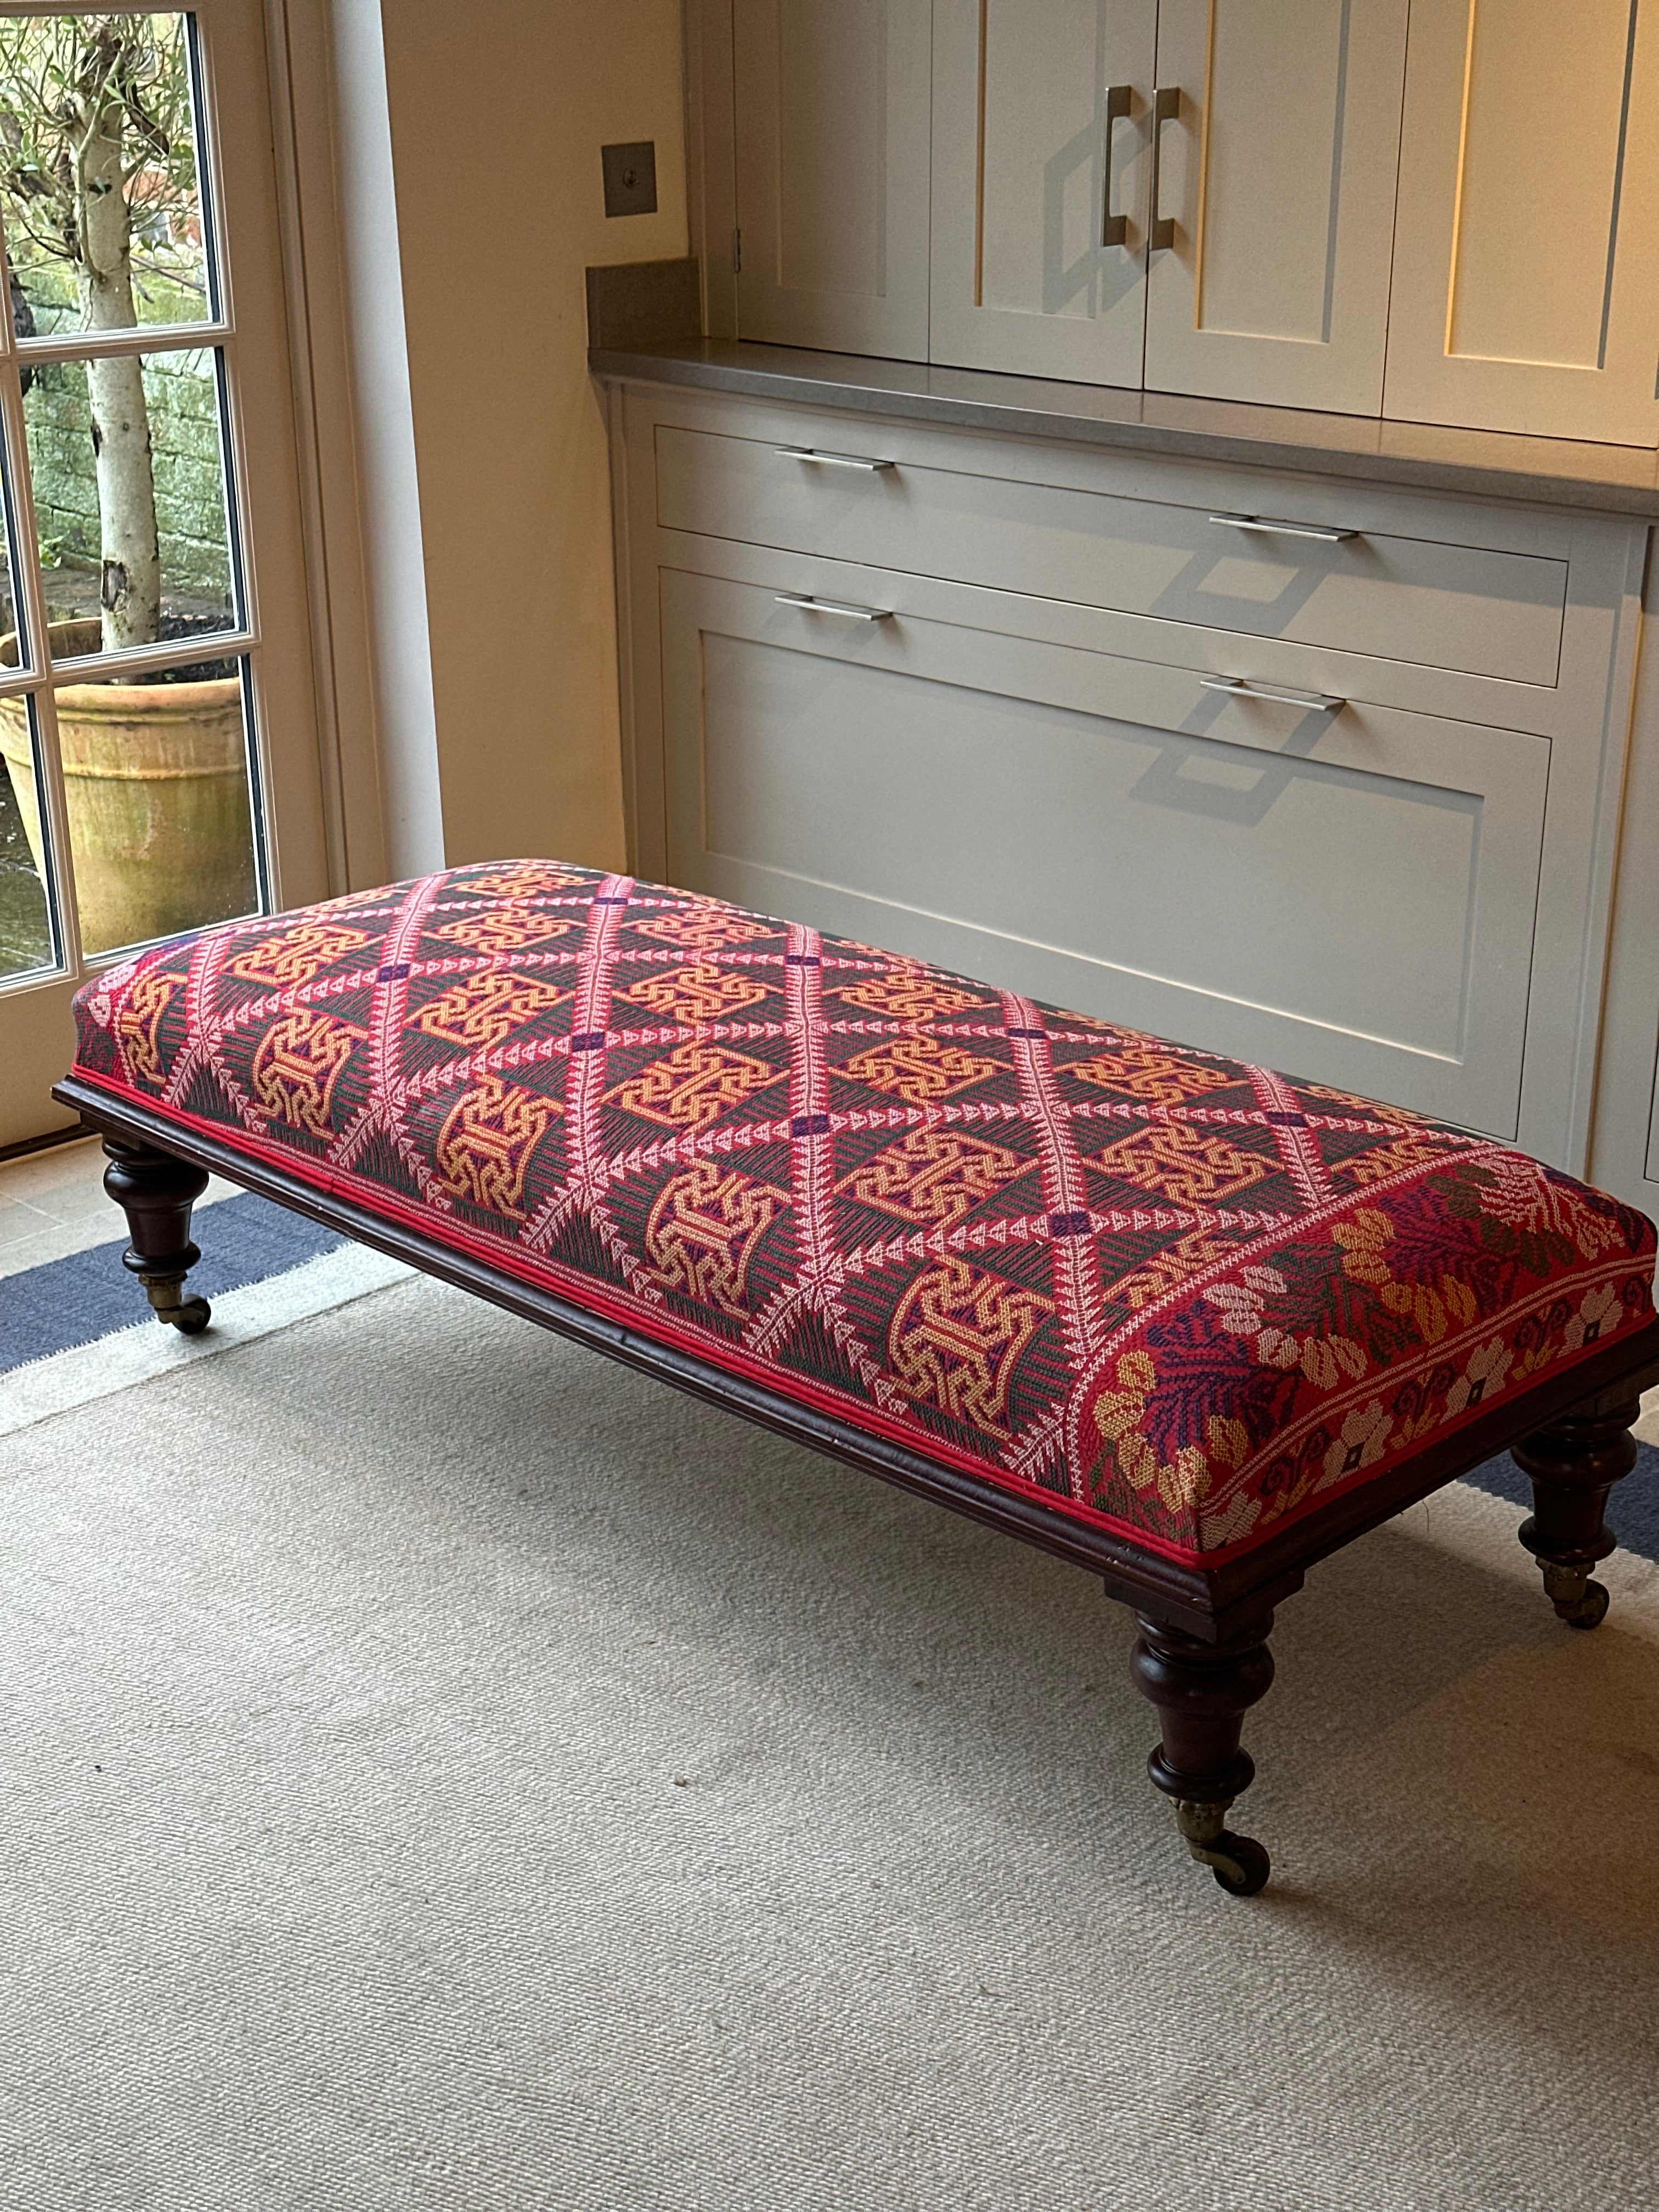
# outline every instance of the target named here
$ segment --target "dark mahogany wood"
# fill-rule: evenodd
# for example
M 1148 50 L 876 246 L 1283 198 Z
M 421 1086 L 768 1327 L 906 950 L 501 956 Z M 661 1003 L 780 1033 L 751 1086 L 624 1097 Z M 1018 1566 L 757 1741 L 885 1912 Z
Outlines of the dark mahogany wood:
M 181 1295 L 188 1271 L 199 1263 L 201 1255 L 190 1236 L 192 1206 L 208 1184 L 208 1172 L 147 1143 L 108 1134 L 103 1146 L 109 1163 L 103 1177 L 105 1190 L 124 1210 L 131 1239 L 122 1262 L 143 1283 L 156 1317 L 188 1334 L 199 1334 L 208 1327 L 211 1312 L 207 1300 Z
M 1606 1588 L 1589 1578 L 1589 1569 L 1614 1548 L 1616 1540 L 1603 1517 L 1610 1490 L 1635 1466 L 1638 1449 L 1630 1430 L 1640 1413 L 1639 1398 L 1628 1389 L 1607 1393 L 1591 1403 L 1562 1413 L 1511 1448 L 1511 1455 L 1532 1480 L 1534 1510 L 1518 1532 L 1521 1543 L 1539 1560 L 1546 1590 L 1559 1619 L 1579 1629 L 1593 1628 L 1605 1617 L 1609 1601 Z
M 1270 1862 L 1263 1847 L 1225 1827 L 1226 1810 L 1254 1780 L 1254 1762 L 1240 1746 L 1243 1715 L 1268 1692 L 1275 1668 L 1267 1642 L 1273 1614 L 1267 1613 L 1223 1644 L 1206 1643 L 1145 1614 L 1138 1615 L 1139 1635 L 1130 1664 L 1135 1685 L 1159 1711 L 1162 1740 L 1148 1756 L 1148 1771 L 1154 1785 L 1173 1801 L 1178 1825 L 1194 1857 L 1211 1867 L 1218 1883 L 1235 1895 L 1254 1894 L 1267 1881 Z
M 829 1455 L 923 1495 L 1098 1574 L 1109 1597 L 1133 1605 L 1141 1623 L 1135 1677 L 1164 1717 L 1164 1741 L 1153 1755 L 1153 1781 L 1174 1799 L 1189 1845 L 1237 1893 L 1249 1893 L 1267 1878 L 1262 1848 L 1224 1829 L 1223 1815 L 1253 1771 L 1238 1742 L 1243 1716 L 1273 1678 L 1266 1638 L 1273 1606 L 1300 1588 L 1310 1565 L 1498 1454 L 1510 1449 L 1534 1479 L 1535 1510 L 1522 1536 L 1544 1568 L 1547 1589 L 1564 1618 L 1592 1626 L 1606 1604 L 1588 1569 L 1613 1547 L 1601 1516 L 1607 1489 L 1635 1461 L 1627 1431 L 1641 1391 L 1659 1381 L 1659 1321 L 1560 1371 L 1546 1370 L 1532 1388 L 1295 1522 L 1241 1556 L 1208 1567 L 1170 1561 L 1116 1533 L 1072 1522 L 1035 1500 L 985 1481 L 640 1334 L 497 1264 L 442 1242 L 441 1225 L 428 1231 L 305 1183 L 282 1166 L 246 1158 L 220 1137 L 179 1124 L 163 1109 L 112 1099 L 94 1085 L 71 1075 L 52 1094 L 106 1137 L 111 1192 L 127 1210 L 133 1241 L 125 1261 L 146 1283 L 162 1317 L 188 1329 L 203 1301 L 179 1299 L 183 1274 L 199 1257 L 188 1238 L 190 1206 L 211 1170 L 408 1264 Z

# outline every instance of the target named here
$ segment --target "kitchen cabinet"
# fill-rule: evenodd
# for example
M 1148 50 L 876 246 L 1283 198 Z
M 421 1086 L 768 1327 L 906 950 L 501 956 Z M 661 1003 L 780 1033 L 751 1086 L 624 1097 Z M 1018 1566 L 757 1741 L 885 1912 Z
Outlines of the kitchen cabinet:
M 1407 0 L 1276 0 L 1266 9 L 1248 0 L 1159 0 L 1155 99 L 1169 112 L 1158 124 L 1153 163 L 1160 230 L 1152 236 L 1146 278 L 1145 383 L 1149 389 L 1374 415 L 1382 405 L 1407 21 Z
M 1280 406 L 1652 447 L 1659 436 L 1659 0 L 690 0 L 702 251 L 742 264 L 708 287 L 715 331 L 774 343 Z
M 1659 356 L 1659 9 L 1647 0 L 1412 0 L 1384 407 L 1395 418 L 1652 447 L 1659 434 L 1655 386 Z
M 1638 740 L 1632 744 L 1625 789 L 1589 1165 L 1592 1179 L 1659 1220 L 1659 872 L 1652 860 L 1659 844 L 1659 653 L 1653 650 L 1650 635 L 1638 668 L 1633 718 Z M 1659 616 L 1659 579 L 1650 577 L 1645 620 L 1649 625 Z
M 1150 137 L 1158 9 L 1153 0 L 933 0 L 930 357 L 940 362 L 1112 384 L 1139 383 L 1145 327 Z
M 737 219 L 734 228 L 737 313 L 742 332 L 751 337 L 918 360 L 927 358 L 928 204 L 932 13 L 930 0 L 735 0 L 732 20 Z
M 665 570 L 661 583 L 669 879 L 762 911 L 781 911 L 1130 1026 L 1269 1064 L 1511 1136 L 1516 1132 L 1549 747 L 1540 738 L 1355 703 L 1334 714 L 1313 700 L 1216 692 L 1199 671 L 1110 657 L 915 613 L 907 579 L 878 571 L 823 580 L 826 592 L 856 590 L 884 621 L 803 608 L 793 569 L 779 562 L 745 582 Z
M 1646 526 L 1491 501 L 1105 450 L 648 386 L 622 387 L 614 426 L 630 846 L 638 871 L 917 954 L 1083 1011 L 1484 1129 L 1577 1172 L 1588 1146 Z

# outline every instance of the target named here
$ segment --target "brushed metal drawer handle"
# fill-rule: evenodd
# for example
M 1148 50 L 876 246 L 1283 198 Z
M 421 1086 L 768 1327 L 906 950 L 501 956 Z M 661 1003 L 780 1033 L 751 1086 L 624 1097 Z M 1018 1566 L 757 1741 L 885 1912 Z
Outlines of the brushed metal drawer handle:
M 1360 532 L 1352 528 L 1316 526 L 1246 514 L 1212 514 L 1207 518 L 1210 523 L 1248 532 L 1295 537 L 1329 543 L 1341 543 L 1359 536 Z
M 1114 126 L 1118 120 L 1128 118 L 1131 110 L 1132 88 L 1126 84 L 1108 87 L 1105 105 L 1103 164 L 1105 172 L 1103 194 L 1102 247 L 1121 246 L 1127 244 L 1127 216 L 1123 213 L 1115 213 L 1112 207 L 1112 182 L 1111 162 Z
M 894 469 L 897 465 L 890 459 L 859 456 L 818 449 L 785 447 L 772 449 L 776 456 L 817 465 L 850 469 L 867 472 L 877 472 Z
M 1243 678 L 1211 676 L 1201 679 L 1201 687 L 1244 698 L 1261 699 L 1331 714 L 1340 711 L 1348 703 L 1343 696 L 1280 689 L 1250 683 Z
M 1160 215 L 1161 150 L 1164 123 L 1178 118 L 1182 95 L 1178 87 L 1161 87 L 1154 91 L 1152 130 L 1152 157 L 1148 245 L 1153 251 L 1174 247 L 1176 225 L 1173 218 Z
M 891 611 L 800 594 L 788 593 L 774 593 L 775 604 L 815 612 L 824 613 L 876 624 L 890 618 Z

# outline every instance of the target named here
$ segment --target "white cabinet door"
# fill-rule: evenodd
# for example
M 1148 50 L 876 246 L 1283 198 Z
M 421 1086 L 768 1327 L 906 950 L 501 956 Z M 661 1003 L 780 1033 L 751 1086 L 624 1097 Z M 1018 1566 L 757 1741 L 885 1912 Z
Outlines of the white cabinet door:
M 1141 382 L 1149 131 L 1158 0 L 934 0 L 931 359 L 939 362 L 1132 386 Z
M 1659 325 L 1659 5 L 1645 0 L 1413 0 L 1386 390 L 1390 417 L 1650 447 L 1659 434 L 1654 393 Z
M 924 361 L 927 353 L 931 0 L 737 0 L 733 19 L 738 215 L 740 251 L 736 313 L 741 337 Z
M 1147 289 L 1146 384 L 1152 389 L 1361 414 L 1381 412 L 1407 3 L 1401 0 L 1160 0 L 1157 80 L 1171 113 L 1155 126 L 1156 216 L 1173 225 L 1164 246 L 1153 234 Z
M 1550 746 L 1547 740 L 1356 702 L 1336 714 L 1207 689 L 1201 674 L 912 615 L 915 580 L 872 569 L 841 570 L 840 590 L 899 611 L 873 623 L 780 599 L 802 563 L 778 556 L 775 587 L 667 570 L 659 574 L 670 880 L 902 951 L 1099 1016 L 1514 1137 L 1517 1129 Z

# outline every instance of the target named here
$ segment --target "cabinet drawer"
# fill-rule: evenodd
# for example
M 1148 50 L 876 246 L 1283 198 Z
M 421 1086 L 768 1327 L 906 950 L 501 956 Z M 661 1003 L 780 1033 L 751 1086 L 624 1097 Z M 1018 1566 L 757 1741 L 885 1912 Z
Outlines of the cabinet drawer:
M 656 425 L 657 519 L 662 526 L 1290 642 L 1545 687 L 1558 682 L 1569 567 L 1565 559 L 1357 526 L 1349 533 L 1297 514 L 1294 481 L 1273 487 L 1274 508 L 1250 515 L 892 459 L 892 441 L 872 426 L 853 458 L 891 461 L 879 469 L 796 458 L 780 443 Z M 1324 537 L 1255 526 L 1263 521 L 1327 531 Z
M 1198 672 L 900 615 L 868 624 L 787 605 L 765 586 L 665 570 L 660 577 L 669 876 L 678 883 L 905 951 L 1086 1012 L 1513 1137 L 1516 1127 L 1550 748 L 1547 740 L 1377 706 L 1328 714 L 1206 690 Z

